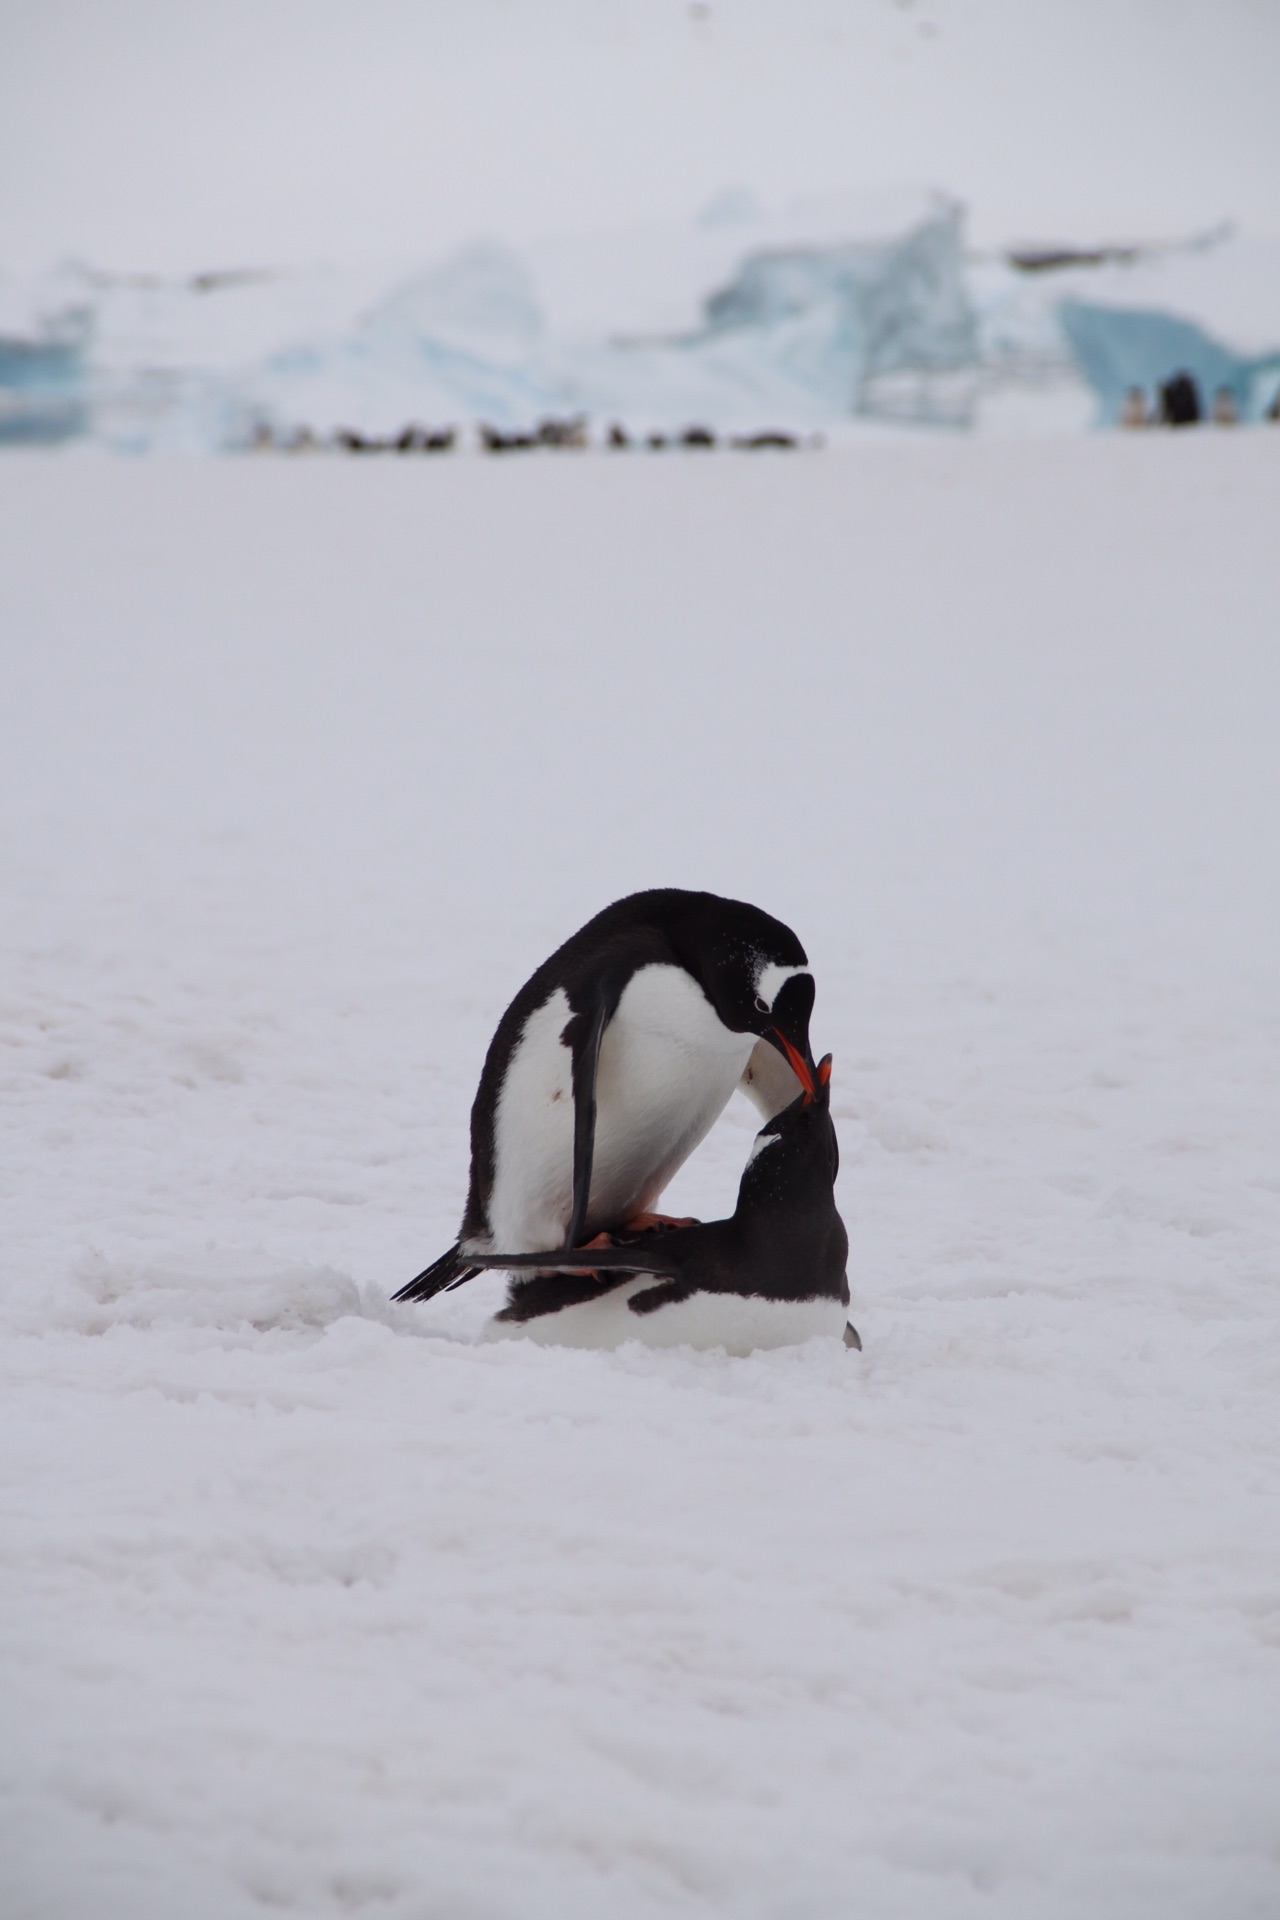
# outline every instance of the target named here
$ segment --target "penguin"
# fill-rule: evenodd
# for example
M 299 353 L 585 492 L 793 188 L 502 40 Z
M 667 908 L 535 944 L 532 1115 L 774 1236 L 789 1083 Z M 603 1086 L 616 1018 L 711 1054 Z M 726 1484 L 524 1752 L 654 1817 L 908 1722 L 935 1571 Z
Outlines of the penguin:
M 808 1026 L 816 989 L 803 946 L 789 927 L 752 905 L 701 892 L 662 888 L 630 895 L 599 912 L 541 965 L 506 1009 L 489 1047 L 472 1109 L 470 1187 L 457 1243 L 392 1297 L 419 1302 L 473 1277 L 477 1254 L 562 1251 L 646 1216 L 670 1178 L 707 1133 L 739 1084 L 767 1118 L 794 1099 L 800 1073 L 813 1074 Z
M 830 1112 L 830 1055 L 813 1073 L 796 1068 L 804 1090 L 757 1134 L 741 1180 L 735 1213 L 729 1219 L 601 1236 L 607 1243 L 556 1256 L 491 1254 L 475 1256 L 481 1267 L 504 1267 L 514 1276 L 509 1303 L 490 1325 L 491 1336 L 521 1334 L 546 1344 L 605 1347 L 633 1338 L 652 1345 L 722 1346 L 739 1353 L 830 1335 L 860 1349 L 861 1341 L 848 1320 L 847 1235 L 833 1198 L 839 1151 Z

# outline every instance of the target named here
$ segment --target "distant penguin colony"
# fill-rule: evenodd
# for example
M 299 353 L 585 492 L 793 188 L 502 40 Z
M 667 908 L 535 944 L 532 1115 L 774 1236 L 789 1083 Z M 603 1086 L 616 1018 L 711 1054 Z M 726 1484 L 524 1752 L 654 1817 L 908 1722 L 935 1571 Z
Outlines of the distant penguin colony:
M 804 949 L 791 929 L 756 907 L 704 893 L 664 888 L 629 896 L 596 915 L 538 968 L 507 1009 L 489 1047 L 472 1110 L 470 1188 L 457 1242 L 393 1297 L 423 1302 L 493 1266 L 511 1271 L 507 1305 L 492 1330 L 573 1344 L 610 1345 L 625 1337 L 747 1350 L 844 1327 L 846 1237 L 834 1205 L 835 1145 L 828 1100 L 829 1061 L 815 1068 L 808 1033 L 815 988 Z M 705 1136 L 738 1086 L 777 1127 L 758 1136 L 732 1221 L 671 1224 L 650 1210 L 674 1173 Z M 664 1276 L 662 1286 L 636 1285 L 635 1274 Z M 774 1171 L 751 1175 L 772 1152 Z

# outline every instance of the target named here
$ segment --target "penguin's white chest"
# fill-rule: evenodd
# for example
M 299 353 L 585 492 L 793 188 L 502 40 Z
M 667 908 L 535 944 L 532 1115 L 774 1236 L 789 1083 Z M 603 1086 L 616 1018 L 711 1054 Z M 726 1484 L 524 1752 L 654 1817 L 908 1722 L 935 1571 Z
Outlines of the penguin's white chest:
M 723 1348 L 728 1354 L 739 1355 L 803 1343 L 815 1337 L 843 1340 L 848 1311 L 842 1303 L 829 1297 L 783 1301 L 731 1294 L 697 1292 L 687 1299 L 642 1315 L 629 1310 L 631 1296 L 656 1284 L 647 1274 L 628 1281 L 595 1300 L 578 1303 L 524 1322 L 489 1321 L 484 1336 L 487 1340 L 526 1339 L 541 1345 L 611 1350 L 631 1340 L 657 1347 Z
M 668 1181 L 709 1130 L 738 1084 L 756 1037 L 727 1030 L 694 980 L 681 967 L 653 964 L 638 971 L 627 985 L 602 1040 L 598 1069 L 595 1144 L 587 1232 L 619 1224 L 654 1203 Z M 492 1250 L 516 1252 L 563 1246 L 571 1215 L 574 1118 L 571 1051 L 561 1037 L 572 1014 L 566 994 L 558 988 L 527 1022 L 504 1077 L 495 1115 L 495 1170 L 489 1209 Z

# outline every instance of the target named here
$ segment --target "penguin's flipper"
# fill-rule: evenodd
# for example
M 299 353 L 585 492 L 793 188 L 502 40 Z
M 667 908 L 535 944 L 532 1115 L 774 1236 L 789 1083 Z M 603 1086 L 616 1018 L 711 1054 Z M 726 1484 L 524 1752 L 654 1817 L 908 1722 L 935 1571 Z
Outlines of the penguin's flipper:
M 498 1323 L 523 1323 L 560 1313 L 569 1308 L 597 1300 L 624 1284 L 625 1276 L 613 1275 L 603 1278 L 595 1273 L 574 1275 L 544 1274 L 519 1281 L 513 1286 L 508 1303 L 494 1318 Z
M 468 1256 L 472 1269 L 497 1269 L 516 1273 L 532 1271 L 547 1273 L 581 1274 L 606 1271 L 670 1275 L 676 1270 L 674 1262 L 657 1250 L 608 1246 L 519 1254 L 489 1254 Z
M 574 1103 L 573 1206 L 565 1243 L 566 1248 L 576 1248 L 585 1231 L 593 1164 L 596 1118 L 596 1080 L 601 1045 L 607 1024 L 617 1006 L 619 994 L 601 982 L 587 1007 L 576 1013 L 567 1025 L 563 1038 L 572 1050 L 572 1088 Z
M 627 1303 L 631 1311 L 641 1315 L 652 1313 L 665 1306 L 677 1304 L 691 1297 L 697 1289 L 673 1278 L 661 1285 L 647 1288 L 633 1295 Z
M 479 1269 L 473 1260 L 461 1255 L 460 1244 L 456 1244 L 426 1269 L 392 1296 L 393 1302 L 429 1300 L 438 1293 L 460 1284 L 474 1276 Z

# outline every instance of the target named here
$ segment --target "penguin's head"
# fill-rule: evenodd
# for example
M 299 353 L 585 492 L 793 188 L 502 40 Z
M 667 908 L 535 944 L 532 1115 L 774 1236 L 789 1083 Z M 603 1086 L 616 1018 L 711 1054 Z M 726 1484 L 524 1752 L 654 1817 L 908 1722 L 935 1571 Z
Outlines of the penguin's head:
M 811 1079 L 815 1072 L 808 1030 L 815 997 L 815 984 L 804 949 L 791 929 L 756 907 L 707 895 L 690 895 L 691 905 L 676 938 L 685 965 L 699 982 L 723 1024 L 734 1032 L 755 1034 L 775 1048 L 804 1085 L 797 1059 Z
M 772 964 L 764 967 L 757 978 L 753 1006 L 756 1022 L 751 1028 L 772 1045 L 786 1059 L 802 1088 L 812 1097 L 815 1071 L 809 1036 L 809 1024 L 815 1000 L 815 982 L 807 968 L 782 968 Z
M 832 1057 L 827 1054 L 812 1072 L 796 1070 L 803 1089 L 797 1099 L 765 1125 L 757 1134 L 742 1180 L 738 1204 L 800 1210 L 827 1204 L 833 1188 L 839 1165 L 838 1147 L 830 1112 L 830 1081 Z

